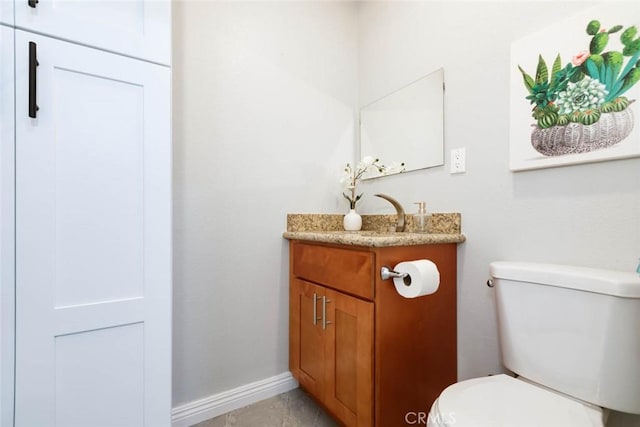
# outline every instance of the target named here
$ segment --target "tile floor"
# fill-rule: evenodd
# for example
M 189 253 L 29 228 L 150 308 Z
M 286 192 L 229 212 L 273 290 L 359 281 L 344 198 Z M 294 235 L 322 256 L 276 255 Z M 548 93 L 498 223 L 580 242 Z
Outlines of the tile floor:
M 243 408 L 241 408 L 197 424 L 191 427 L 336 427 L 339 425 L 329 417 L 324 410 L 317 405 L 305 392 L 299 389 L 295 389 Z

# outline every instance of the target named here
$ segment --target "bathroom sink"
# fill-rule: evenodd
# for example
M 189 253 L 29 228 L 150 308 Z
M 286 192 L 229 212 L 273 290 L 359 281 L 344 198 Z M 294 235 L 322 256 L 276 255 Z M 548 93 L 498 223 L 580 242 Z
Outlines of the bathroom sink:
M 368 230 L 361 230 L 359 231 L 334 231 L 334 233 L 355 234 L 362 236 L 373 237 L 390 237 L 410 234 L 414 233 L 402 232 L 390 231 Z

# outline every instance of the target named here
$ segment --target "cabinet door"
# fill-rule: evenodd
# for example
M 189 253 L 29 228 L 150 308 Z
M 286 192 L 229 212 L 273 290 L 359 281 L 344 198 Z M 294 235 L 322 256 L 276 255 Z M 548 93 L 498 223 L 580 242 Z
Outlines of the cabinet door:
M 124 1 L 114 0 L 81 1 L 75 0 L 40 0 L 36 3 L 25 0 L 15 0 L 15 22 L 17 27 L 103 49 L 168 65 L 171 57 L 171 2 L 167 0 L 128 0 Z
M 324 351 L 325 346 L 322 325 L 322 314 L 320 310 L 321 301 L 324 294 L 324 288 L 312 284 L 298 279 L 292 279 L 291 310 L 292 315 L 291 328 L 291 348 L 292 352 L 290 360 L 293 373 L 304 388 L 320 399 L 324 389 L 325 360 Z
M 0 24 L 13 25 L 14 21 L 14 15 L 13 11 L 14 5 L 14 0 L 0 0 Z
M 371 427 L 373 420 L 373 344 L 374 316 L 373 303 L 365 301 L 327 289 L 325 295 L 322 311 L 326 313 L 328 325 L 325 331 L 326 335 L 326 381 L 324 399 L 325 404 L 345 425 L 354 426 Z
M 43 426 L 170 426 L 171 399 L 171 169 L 169 88 L 171 75 L 168 68 L 16 30 L 16 387 L 15 426 L 20 427 Z M 37 118 L 29 118 L 29 54 L 31 41 L 37 49 Z
M 14 181 L 14 144 L 15 140 L 14 129 L 14 64 L 13 59 L 14 31 L 8 27 L 0 25 L 0 426 L 10 426 L 13 422 L 14 319 Z

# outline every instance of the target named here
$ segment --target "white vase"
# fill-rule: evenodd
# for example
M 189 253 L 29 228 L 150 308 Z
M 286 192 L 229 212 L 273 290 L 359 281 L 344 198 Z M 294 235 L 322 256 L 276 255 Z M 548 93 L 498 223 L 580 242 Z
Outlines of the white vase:
M 349 213 L 344 216 L 343 224 L 346 231 L 357 231 L 361 230 L 362 224 L 362 219 L 360 215 L 354 209 L 350 209 Z

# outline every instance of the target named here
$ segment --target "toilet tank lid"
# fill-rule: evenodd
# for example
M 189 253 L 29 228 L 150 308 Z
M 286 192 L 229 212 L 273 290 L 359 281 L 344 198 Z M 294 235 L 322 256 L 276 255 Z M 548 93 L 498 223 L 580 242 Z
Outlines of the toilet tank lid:
M 490 263 L 490 275 L 495 278 L 534 283 L 611 295 L 626 298 L 640 298 L 640 275 L 635 272 L 629 272 L 563 265 L 525 262 L 498 261 Z

